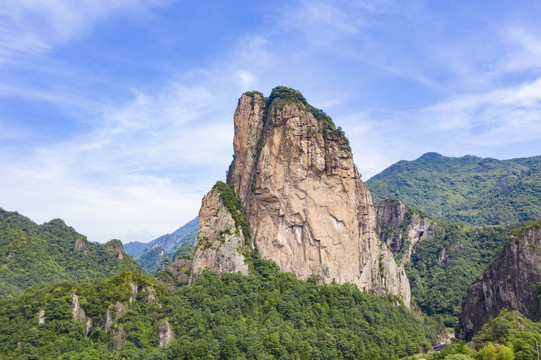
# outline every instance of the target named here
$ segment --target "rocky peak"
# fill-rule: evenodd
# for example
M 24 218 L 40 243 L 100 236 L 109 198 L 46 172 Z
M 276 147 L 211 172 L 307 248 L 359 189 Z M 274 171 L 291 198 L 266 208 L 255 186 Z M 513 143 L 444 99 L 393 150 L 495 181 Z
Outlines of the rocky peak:
M 272 259 L 285 271 L 290 271 L 304 280 L 313 274 L 321 275 L 325 283 L 336 281 L 340 283 L 350 282 L 362 289 L 380 293 L 389 293 L 401 296 L 408 305 L 410 297 L 409 283 L 403 268 L 396 264 L 386 245 L 378 240 L 375 230 L 376 218 L 369 191 L 365 188 L 355 165 L 347 139 L 341 129 L 336 127 L 330 118 L 322 111 L 310 106 L 298 91 L 278 86 L 266 101 L 258 92 L 246 93 L 240 98 L 235 115 L 234 159 L 229 169 L 228 180 L 240 197 L 244 213 L 252 229 L 252 240 L 261 256 Z
M 467 292 L 462 304 L 462 310 L 457 331 L 457 338 L 469 341 L 481 328 L 484 323 L 497 316 L 502 309 L 516 310 L 529 319 L 535 321 L 541 320 L 541 302 L 539 296 L 541 292 L 541 220 L 531 225 L 527 225 L 516 231 L 510 240 L 492 260 L 485 271 Z
M 106 249 L 113 252 L 116 252 L 117 254 L 118 259 L 122 260 L 124 256 L 124 250 L 123 245 L 121 241 L 117 239 L 109 240 L 106 244 Z

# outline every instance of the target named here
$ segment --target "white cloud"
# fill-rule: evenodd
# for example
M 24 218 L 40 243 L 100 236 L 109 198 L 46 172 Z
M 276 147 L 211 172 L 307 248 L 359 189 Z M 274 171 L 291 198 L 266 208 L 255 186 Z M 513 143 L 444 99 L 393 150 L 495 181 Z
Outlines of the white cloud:
M 165 0 L 79 0 L 75 1 L 65 0 L 6 0 L 0 8 L 0 64 L 8 62 L 17 62 L 23 60 L 26 55 L 38 55 L 51 50 L 53 47 L 64 44 L 80 34 L 91 30 L 95 23 L 106 18 L 111 15 L 119 12 L 143 14 L 145 9 L 165 2 Z

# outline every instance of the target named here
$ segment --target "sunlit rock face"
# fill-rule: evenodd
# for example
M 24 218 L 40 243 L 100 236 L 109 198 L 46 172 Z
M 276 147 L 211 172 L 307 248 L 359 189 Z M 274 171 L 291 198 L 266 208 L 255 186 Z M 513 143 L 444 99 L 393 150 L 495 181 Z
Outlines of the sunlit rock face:
M 319 112 L 310 107 L 303 98 L 299 101 L 275 97 L 268 105 L 259 93 L 247 93 L 240 98 L 234 118 L 234 150 L 235 156 L 228 173 L 228 183 L 233 185 L 242 200 L 243 209 L 252 230 L 252 240 L 260 255 L 273 260 L 285 271 L 291 272 L 300 278 L 305 279 L 314 274 L 320 275 L 324 282 L 353 283 L 361 289 L 381 294 L 394 294 L 400 296 L 408 306 L 410 301 L 410 288 L 404 269 L 394 261 L 392 253 L 385 243 L 378 240 L 375 230 L 376 218 L 369 191 L 365 188 L 353 160 L 351 150 L 342 132 L 327 123 Z
M 196 242 L 196 247 L 192 264 L 192 269 L 190 283 L 205 269 L 218 273 L 229 272 L 239 272 L 245 275 L 248 275 L 249 267 L 245 260 L 244 254 L 245 240 L 241 230 L 237 228 L 237 226 L 230 212 L 224 204 L 221 198 L 219 189 L 215 187 L 203 198 L 202 205 L 199 215 L 199 229 Z

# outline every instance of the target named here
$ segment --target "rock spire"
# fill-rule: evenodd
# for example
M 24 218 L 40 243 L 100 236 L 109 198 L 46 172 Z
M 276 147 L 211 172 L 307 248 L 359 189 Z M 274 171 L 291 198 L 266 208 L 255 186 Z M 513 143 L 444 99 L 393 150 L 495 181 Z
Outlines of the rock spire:
M 229 169 L 227 182 L 232 185 L 241 199 L 243 211 L 252 231 L 251 241 L 261 256 L 274 260 L 283 271 L 290 271 L 303 280 L 314 274 L 322 276 L 324 282 L 353 283 L 363 290 L 381 294 L 393 294 L 401 297 L 408 306 L 410 301 L 410 287 L 404 269 L 394 261 L 392 252 L 376 236 L 376 216 L 369 191 L 364 186 L 353 160 L 351 149 L 343 132 L 324 112 L 309 105 L 299 92 L 285 87 L 276 87 L 267 100 L 258 92 L 245 93 L 240 97 L 234 117 L 234 159 Z

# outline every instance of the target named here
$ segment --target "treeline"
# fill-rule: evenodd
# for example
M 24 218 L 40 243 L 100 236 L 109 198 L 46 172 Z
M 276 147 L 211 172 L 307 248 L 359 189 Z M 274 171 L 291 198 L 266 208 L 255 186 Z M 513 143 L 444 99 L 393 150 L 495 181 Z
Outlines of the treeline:
M 307 281 L 299 280 L 290 273 L 280 272 L 276 263 L 256 257 L 252 273 L 248 276 L 204 272 L 193 285 L 171 293 L 151 278 L 137 273 L 124 273 L 107 280 L 78 285 L 66 283 L 39 289 L 30 289 L 15 301 L 0 303 L 0 353 L 10 359 L 56 358 L 61 359 L 119 358 L 134 359 L 383 359 L 396 359 L 428 349 L 442 330 L 434 321 L 413 313 L 393 297 L 382 297 L 361 292 L 354 285 L 317 285 L 320 279 L 315 275 Z M 87 321 L 74 322 L 73 294 L 76 294 L 86 317 L 92 319 L 92 329 L 88 332 Z M 172 331 L 175 337 L 166 348 L 157 348 L 165 323 Z M 38 324 L 39 311 L 43 309 L 44 323 Z M 108 317 L 113 320 L 107 332 L 104 327 Z

